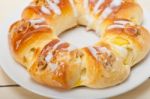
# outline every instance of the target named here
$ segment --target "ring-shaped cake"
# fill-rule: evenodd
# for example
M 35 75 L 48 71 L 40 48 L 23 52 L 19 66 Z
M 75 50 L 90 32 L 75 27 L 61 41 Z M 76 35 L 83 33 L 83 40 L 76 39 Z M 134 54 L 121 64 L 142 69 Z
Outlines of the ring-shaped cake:
M 140 25 L 143 21 L 143 13 L 141 7 L 137 4 L 136 0 L 33 0 L 29 6 L 25 8 L 22 14 L 21 20 L 14 23 L 10 28 L 9 39 L 9 43 L 11 50 L 14 59 L 25 67 L 31 75 L 33 79 L 42 84 L 54 87 L 68 89 L 73 88 L 79 86 L 86 86 L 92 88 L 103 88 L 113 86 L 118 84 L 126 80 L 130 73 L 130 69 L 136 64 L 140 61 L 148 54 L 150 47 L 148 45 L 150 41 L 150 35 L 148 31 Z M 100 38 L 98 42 L 92 46 L 87 46 L 83 48 L 79 48 L 61 40 L 58 37 L 62 32 L 79 25 L 83 25 L 89 30 L 94 30 L 95 32 Z

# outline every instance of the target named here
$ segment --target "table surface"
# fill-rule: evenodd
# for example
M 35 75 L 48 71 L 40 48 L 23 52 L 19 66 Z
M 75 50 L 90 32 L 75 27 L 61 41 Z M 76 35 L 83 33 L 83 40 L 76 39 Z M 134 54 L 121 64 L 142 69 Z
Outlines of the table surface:
M 0 98 L 3 99 L 48 99 L 45 97 L 43 97 L 26 90 L 27 89 L 24 89 L 18 85 L 7 76 L 1 68 L 0 69 Z M 127 98 L 134 99 L 149 99 L 150 95 L 150 79 L 147 80 L 147 81 L 135 89 L 122 95 L 111 98 L 112 99 L 129 99 Z M 141 0 L 144 2 L 141 5 L 145 8 L 150 10 L 150 5 L 149 7 L 150 1 L 150 0 Z M 1 19 L 3 19 L 3 15 L 2 14 L 0 15 Z M 3 2 L 4 0 L 0 0 L 1 1 L 2 1 L 1 4 L 5 3 Z

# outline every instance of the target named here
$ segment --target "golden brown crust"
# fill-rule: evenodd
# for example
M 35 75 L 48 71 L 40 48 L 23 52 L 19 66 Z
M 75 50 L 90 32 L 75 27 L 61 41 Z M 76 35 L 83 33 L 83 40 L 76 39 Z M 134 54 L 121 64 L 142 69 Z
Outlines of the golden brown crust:
M 138 62 L 145 57 L 148 52 L 150 48 L 149 46 L 143 46 L 143 45 L 148 43 L 146 42 L 150 42 L 150 37 L 149 39 L 150 35 L 149 32 L 144 28 L 140 26 L 136 25 L 137 26 L 132 26 L 128 25 L 130 26 L 127 25 L 126 27 L 122 28 L 116 28 L 108 30 L 106 32 L 103 36 L 105 37 L 102 40 L 102 41 L 110 43 L 113 47 L 113 45 L 121 46 L 125 47 L 130 53 L 132 55 L 129 55 L 125 58 L 128 58 L 132 56 L 132 61 L 129 61 L 132 63 L 125 63 L 127 64 L 131 66 L 132 66 Z M 124 43 L 121 43 L 122 42 Z
M 83 49 L 85 60 L 85 64 L 86 74 L 84 74 L 85 78 L 83 79 L 82 80 L 83 85 L 93 88 L 103 88 L 112 86 L 117 84 L 125 80 L 128 76 L 130 72 L 130 67 L 123 64 L 123 62 L 122 58 L 121 58 L 116 55 L 115 54 L 112 49 L 106 47 L 110 45 L 104 46 L 103 44 L 96 47 L 85 48 Z M 95 51 L 97 52 L 93 52 L 96 55 L 92 54 L 92 51 L 93 50 L 88 50 L 91 49 L 95 50 L 95 48 L 100 49 Z M 111 52 L 109 53 L 107 53 L 107 50 Z M 103 52 L 105 48 L 106 52 Z
M 49 12 L 50 14 L 46 14 L 42 12 L 44 11 L 41 11 L 41 8 L 46 5 L 42 2 L 43 3 L 37 6 L 36 7 L 36 3 L 35 5 L 31 5 L 29 6 L 23 11 L 22 16 L 23 19 L 30 19 L 41 18 L 41 17 L 45 19 L 48 23 L 51 28 L 52 28 L 54 33 L 57 35 L 58 35 L 62 32 L 69 28 L 71 28 L 75 26 L 76 25 L 77 25 L 76 19 L 74 14 L 73 11 L 73 10 L 69 2 L 69 0 L 61 0 L 58 6 L 59 6 L 60 10 L 61 10 L 61 14 L 59 15 L 55 14 L 54 12 L 50 10 L 50 12 Z M 60 22 L 65 23 L 64 25 L 61 25 Z M 42 0 L 44 1 L 46 0 Z M 67 19 L 67 23 L 66 21 Z
M 116 13 L 116 19 L 126 19 L 131 21 L 139 25 L 142 23 L 143 19 L 143 11 L 140 6 L 139 4 L 135 3 L 125 3 L 121 6 L 120 10 Z M 137 11 L 135 13 L 131 12 L 133 11 Z M 127 10 L 127 14 L 126 12 Z
M 11 50 L 12 54 L 16 61 L 22 64 L 29 72 L 33 79 L 42 84 L 52 87 L 62 88 L 67 89 L 73 88 L 79 86 L 85 86 L 93 88 L 103 88 L 113 86 L 122 82 L 129 76 L 131 67 L 138 63 L 140 61 L 148 54 L 150 47 L 148 45 L 150 41 L 150 34 L 144 27 L 140 26 L 143 20 L 143 15 L 141 7 L 136 3 L 136 0 L 104 0 L 101 6 L 97 5 L 98 0 L 90 0 L 88 6 L 86 0 L 33 0 L 33 2 L 23 11 L 21 20 L 14 23 L 10 28 L 9 39 L 9 43 Z M 94 29 L 98 35 L 102 32 L 100 41 L 95 44 L 95 45 L 79 49 L 66 42 L 61 41 L 57 36 L 64 31 L 77 25 L 85 25 L 89 29 Z
M 39 27 L 35 29 L 31 24 L 29 21 L 22 20 L 20 21 L 19 21 L 12 25 L 10 29 L 9 40 L 11 49 L 14 56 L 17 61 L 21 62 L 21 64 L 22 64 L 27 68 L 31 66 L 33 61 L 35 60 L 38 54 L 47 42 L 49 42 L 49 40 L 53 38 L 57 38 L 56 36 L 52 34 L 52 30 L 46 26 L 41 24 L 42 27 Z
M 55 39 L 50 42 L 50 43 L 45 46 L 41 52 L 41 53 L 38 58 L 34 65 L 29 69 L 29 71 L 33 77 L 33 78 L 37 79 L 41 81 L 40 79 L 46 83 L 44 84 L 46 84 L 53 87 L 68 88 L 75 87 L 76 82 L 80 80 L 80 67 L 81 61 L 80 56 L 81 56 L 78 51 L 79 50 L 71 50 L 70 47 L 71 47 L 69 43 L 59 41 L 58 39 Z M 51 61 L 48 61 L 49 60 Z

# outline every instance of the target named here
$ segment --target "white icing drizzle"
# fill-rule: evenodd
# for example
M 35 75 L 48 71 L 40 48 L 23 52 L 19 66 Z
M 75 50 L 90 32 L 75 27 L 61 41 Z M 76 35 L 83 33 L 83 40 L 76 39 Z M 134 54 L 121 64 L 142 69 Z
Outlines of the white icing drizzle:
M 88 47 L 88 48 L 91 53 L 96 59 L 97 60 L 99 60 L 97 55 L 99 50 L 99 53 L 104 53 L 102 54 L 107 53 L 109 57 L 110 55 L 111 57 L 111 52 L 105 47 L 97 47 L 98 51 L 93 47 Z
M 44 22 L 46 20 L 44 18 L 40 18 L 38 19 L 32 19 L 28 21 L 32 24 L 30 25 L 34 25 L 39 24 Z
M 116 8 L 120 6 L 122 2 L 122 0 L 112 0 L 109 6 L 107 6 L 99 17 L 98 19 L 98 23 L 97 21 L 98 25 L 96 27 L 96 32 L 98 35 L 100 31 L 99 30 L 99 25 L 106 19 L 107 19 L 108 16 L 112 13 L 114 8 Z M 94 21 L 94 18 L 91 16 L 89 8 L 89 2 L 90 4 L 89 0 L 85 0 L 83 1 L 84 5 L 84 9 L 86 10 L 85 16 L 88 22 L 87 28 L 91 28 L 90 27 Z M 95 14 L 99 13 L 100 9 L 98 8 L 106 1 L 104 0 L 98 0 L 95 5 L 94 8 L 93 13 L 94 11 L 94 15 Z
M 49 63 L 53 56 L 52 53 L 47 53 L 49 54 L 45 57 L 45 61 L 48 63 Z
M 99 31 L 99 26 L 106 18 L 107 20 L 107 18 L 113 11 L 113 9 L 120 6 L 122 2 L 122 0 L 112 0 L 112 1 L 109 6 L 106 7 L 98 19 L 98 24 L 96 28 L 96 33 L 100 32 Z
M 107 53 L 109 57 L 111 54 L 111 52 L 105 47 L 98 47 L 98 50 L 102 53 Z
M 110 30 L 108 29 L 121 28 L 126 28 L 124 27 L 128 24 L 133 26 L 136 25 L 132 22 L 127 20 L 118 20 L 113 22 L 115 23 L 111 25 L 106 29 Z
M 60 2 L 60 0 L 52 0 L 55 2 L 53 3 L 59 4 Z
M 60 0 L 46 0 L 49 6 L 48 5 L 48 9 L 45 5 L 41 6 L 41 11 L 46 14 L 50 15 L 52 10 L 55 14 L 60 15 L 61 15 L 61 10 L 59 6 L 58 5 L 60 2 Z
M 51 69 L 52 71 L 56 70 L 57 66 L 57 64 L 51 62 L 52 57 L 53 57 L 52 53 L 47 53 L 49 54 L 45 57 L 45 61 L 49 64 L 48 65 Z
M 50 26 L 46 25 L 34 25 L 34 27 L 35 29 L 43 27 L 47 27 L 50 28 Z
M 133 22 L 126 20 L 118 20 L 113 22 L 116 24 L 118 24 L 127 25 L 125 24 L 135 25 Z
M 45 19 L 44 18 L 40 18 L 38 19 L 32 19 L 28 21 L 31 23 L 31 27 L 32 26 L 36 29 L 42 27 L 50 27 L 46 24 L 40 24 L 45 22 Z
M 58 15 L 61 15 L 61 10 L 59 6 L 58 5 L 60 2 L 60 0 L 54 0 L 54 2 L 53 2 L 50 0 L 46 0 L 49 5 L 49 7 L 52 11 Z
M 99 24 L 103 22 L 112 12 L 115 7 L 119 7 L 121 5 L 122 1 L 123 0 L 113 0 L 109 6 L 107 6 L 100 16 L 99 19 Z
M 106 0 L 98 0 L 94 8 L 94 14 L 100 13 L 98 12 L 100 11 L 99 8 L 105 1 Z
M 100 24 L 111 14 L 113 10 L 109 7 L 107 7 L 102 13 L 99 18 L 98 21 L 99 19 L 99 24 Z
M 55 49 L 56 50 L 57 47 L 61 44 L 63 43 L 59 41 L 59 42 L 54 45 L 51 52 L 47 54 L 47 57 L 46 55 L 45 60 L 48 64 L 48 65 L 52 70 L 53 71 L 57 68 L 57 64 L 56 63 L 52 63 L 51 60 L 53 57 L 52 53 Z
M 48 54 L 45 58 L 45 59 L 48 64 L 48 67 L 49 65 L 53 72 L 57 67 L 57 64 L 56 63 L 52 63 L 51 60 L 53 57 L 52 53 L 55 49 L 56 50 L 57 47 L 61 44 L 63 43 L 59 41 L 58 43 L 53 46 L 55 47 L 53 47 L 51 52 L 49 53 Z
M 113 0 L 113 1 L 110 6 L 111 8 L 120 6 L 123 0 Z
M 57 47 L 61 44 L 63 43 L 59 41 L 59 42 L 55 44 L 52 48 L 52 51 L 49 53 L 48 54 L 45 58 L 45 59 L 47 63 L 50 62 L 50 61 L 53 57 L 52 53 L 55 49 L 56 50 Z
M 50 11 L 47 7 L 43 6 L 42 6 L 41 9 L 42 12 L 49 15 L 52 13 Z
M 88 47 L 88 49 L 91 53 L 96 59 L 97 60 L 98 59 L 97 54 L 97 50 L 93 47 Z
M 92 16 L 90 15 L 89 4 L 89 0 L 84 0 L 83 3 L 84 8 L 86 12 L 85 15 L 86 20 L 87 18 L 88 23 L 87 27 L 88 29 L 94 20 Z
M 57 64 L 50 62 L 49 62 L 48 66 L 50 66 L 51 70 L 54 71 L 57 69 Z
M 51 62 L 51 60 L 53 57 L 52 52 L 55 51 L 59 45 L 63 44 L 64 43 L 66 42 L 60 41 L 54 45 L 51 51 L 51 52 L 49 52 L 45 58 L 45 60 L 48 64 L 52 70 L 53 71 L 57 68 L 57 64 Z M 68 46 L 70 47 L 66 48 L 69 52 L 75 49 L 76 48 L 72 46 Z
M 74 0 L 69 0 L 70 3 L 74 13 L 75 17 L 77 17 L 78 16 L 77 9 L 75 5 Z
M 116 28 L 124 28 L 126 26 L 118 24 L 114 24 L 112 25 L 111 25 L 107 28 L 108 30 Z

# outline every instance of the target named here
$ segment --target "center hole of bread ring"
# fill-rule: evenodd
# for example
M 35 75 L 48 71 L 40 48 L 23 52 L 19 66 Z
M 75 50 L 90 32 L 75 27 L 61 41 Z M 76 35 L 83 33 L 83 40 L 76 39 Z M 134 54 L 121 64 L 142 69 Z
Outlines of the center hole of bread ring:
M 59 35 L 60 39 L 62 39 L 62 40 L 70 43 L 78 47 L 79 48 L 86 47 L 84 46 L 89 46 L 93 45 L 101 39 L 96 35 L 96 33 L 95 32 L 90 30 L 90 31 L 85 28 L 86 27 L 78 26 L 80 27 L 76 27 L 68 30 L 64 32 Z

